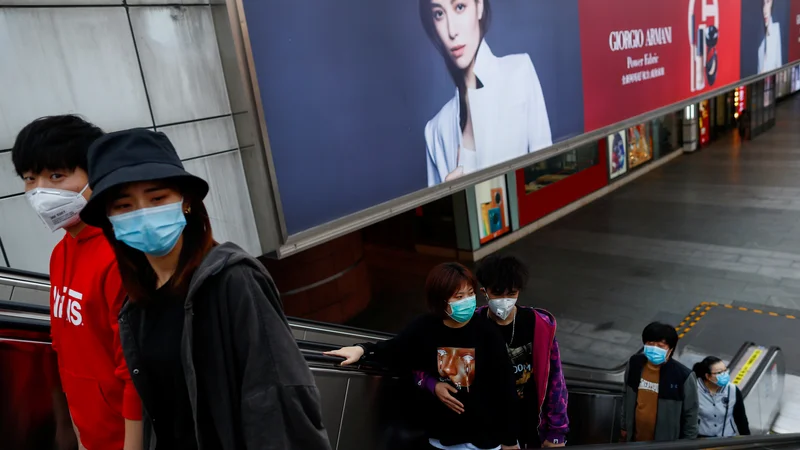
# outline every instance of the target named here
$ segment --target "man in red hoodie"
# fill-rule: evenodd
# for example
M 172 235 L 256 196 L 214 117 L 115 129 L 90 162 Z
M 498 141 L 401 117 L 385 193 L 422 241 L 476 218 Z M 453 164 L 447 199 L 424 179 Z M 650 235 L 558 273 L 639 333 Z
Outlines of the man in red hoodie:
M 92 192 L 88 189 L 87 156 L 89 145 L 103 134 L 102 130 L 74 115 L 63 115 L 37 119 L 20 130 L 12 150 L 12 159 L 17 173 L 23 180 L 28 201 L 47 227 L 53 232 L 63 228 L 66 232 L 51 254 L 50 265 L 51 293 L 51 327 L 52 345 L 57 355 L 60 379 L 75 429 L 82 447 L 91 450 L 142 450 L 141 404 L 123 357 L 117 320 L 119 311 L 126 297 L 113 251 L 100 229 L 88 226 L 80 220 L 79 214 Z

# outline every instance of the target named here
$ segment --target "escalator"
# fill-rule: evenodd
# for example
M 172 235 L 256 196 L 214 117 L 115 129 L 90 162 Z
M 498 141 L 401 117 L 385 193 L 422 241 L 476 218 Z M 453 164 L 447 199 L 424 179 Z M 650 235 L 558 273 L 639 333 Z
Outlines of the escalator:
M 292 331 L 314 375 L 322 396 L 323 416 L 334 450 L 415 448 L 414 443 L 424 439 L 418 427 L 408 419 L 415 415 L 410 406 L 415 395 L 428 395 L 414 386 L 378 369 L 362 367 L 338 367 L 339 359 L 323 356 L 322 352 L 345 345 L 390 338 L 390 334 L 290 318 Z M 0 448 L 27 449 L 51 448 L 55 427 L 51 397 L 53 361 L 49 343 L 49 315 L 47 307 L 0 300 L 0 426 Z M 624 369 L 607 370 L 564 364 L 564 372 L 569 392 L 570 445 L 600 444 L 606 449 L 619 435 Z M 783 358 L 779 349 L 758 347 L 747 342 L 729 363 L 732 370 L 747 365 L 747 372 L 740 381 L 750 417 L 763 403 L 766 430 L 774 419 L 775 398 L 780 399 L 782 385 L 772 383 L 776 376 L 780 378 Z M 12 288 L 11 299 L 15 289 L 24 289 L 28 295 L 35 290 L 48 296 L 49 286 L 46 276 L 5 270 L 0 273 L 0 299 L 4 288 Z M 800 449 L 800 441 L 787 437 L 782 444 L 796 443 Z M 755 360 L 752 356 L 756 348 L 760 349 Z

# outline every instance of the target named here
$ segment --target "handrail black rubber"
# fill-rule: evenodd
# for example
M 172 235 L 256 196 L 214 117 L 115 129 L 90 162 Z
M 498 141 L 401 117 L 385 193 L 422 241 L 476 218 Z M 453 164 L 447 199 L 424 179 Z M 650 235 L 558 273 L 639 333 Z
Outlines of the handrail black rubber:
M 0 300 L 0 310 L 14 311 L 18 312 L 40 314 L 45 315 L 49 317 L 50 311 L 48 306 L 37 305 L 22 303 L 6 300 Z
M 12 268 L 6 267 L 0 267 L 0 275 L 7 273 L 11 275 L 18 275 L 25 276 L 37 279 L 41 281 L 45 281 L 49 283 L 50 279 L 49 275 L 41 273 Z

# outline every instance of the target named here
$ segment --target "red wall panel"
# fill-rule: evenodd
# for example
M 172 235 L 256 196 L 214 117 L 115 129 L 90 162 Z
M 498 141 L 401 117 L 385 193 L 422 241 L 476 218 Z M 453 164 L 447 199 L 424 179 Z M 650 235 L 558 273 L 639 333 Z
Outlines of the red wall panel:
M 525 226 L 584 197 L 600 189 L 608 184 L 606 139 L 600 141 L 598 148 L 598 163 L 591 168 L 585 169 L 564 179 L 529 194 L 525 193 L 525 184 L 524 169 L 517 170 L 517 183 L 518 210 L 520 219 L 520 227 Z

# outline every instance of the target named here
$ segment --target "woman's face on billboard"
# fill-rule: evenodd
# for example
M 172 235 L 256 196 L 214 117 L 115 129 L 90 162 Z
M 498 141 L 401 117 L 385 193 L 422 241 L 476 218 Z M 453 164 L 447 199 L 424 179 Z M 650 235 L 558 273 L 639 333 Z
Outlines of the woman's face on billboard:
M 772 14 L 773 0 L 763 0 L 763 17 L 765 25 L 765 26 L 768 25 Z
M 481 41 L 481 28 L 480 21 L 483 16 L 483 0 L 433 0 L 431 4 L 433 21 L 439 37 L 448 56 L 459 69 L 467 69 L 473 62 Z

